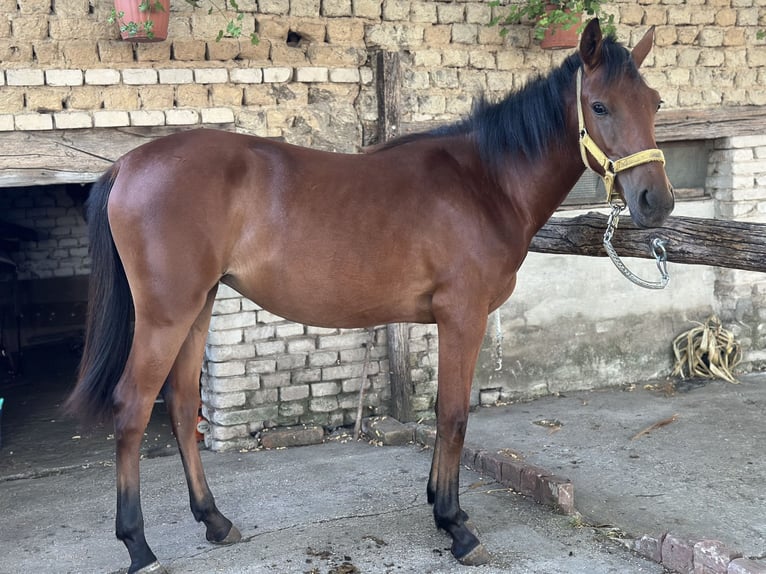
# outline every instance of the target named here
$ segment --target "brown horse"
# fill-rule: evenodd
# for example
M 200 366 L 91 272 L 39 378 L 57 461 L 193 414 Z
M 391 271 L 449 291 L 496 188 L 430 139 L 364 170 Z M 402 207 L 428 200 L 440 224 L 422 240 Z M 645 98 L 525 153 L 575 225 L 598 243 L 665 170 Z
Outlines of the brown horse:
M 466 121 L 430 132 L 402 138 L 360 155 L 332 154 L 245 135 L 206 130 L 190 131 L 152 141 L 124 155 L 93 187 L 88 207 L 92 258 L 92 287 L 86 344 L 77 385 L 68 403 L 72 411 L 88 414 L 113 412 L 117 454 L 117 537 L 126 544 L 131 559 L 130 572 L 162 570 L 145 539 L 139 488 L 139 446 L 156 397 L 163 391 L 185 468 L 193 516 L 206 525 L 208 541 L 227 544 L 241 538 L 237 528 L 218 510 L 205 478 L 195 439 L 201 361 L 217 286 L 221 281 L 283 318 L 317 326 L 358 327 L 395 322 L 437 323 L 439 340 L 437 438 L 427 490 L 437 526 L 451 535 L 453 556 L 465 564 L 480 564 L 490 559 L 458 502 L 458 477 L 474 369 L 490 312 L 508 299 L 533 234 L 546 222 L 585 169 L 583 158 L 598 172 L 614 167 L 597 159 L 597 147 L 609 158 L 618 158 L 656 147 L 653 124 L 660 96 L 646 85 L 637 70 L 652 46 L 651 29 L 630 53 L 612 38 L 603 38 L 597 21 L 591 21 L 583 33 L 579 49 L 559 67 L 498 103 L 481 102 Z M 632 163 L 619 174 L 616 190 L 630 208 L 633 221 L 642 226 L 659 226 L 672 210 L 674 199 L 658 149 Z M 578 133 L 578 105 L 593 145 L 581 154 Z

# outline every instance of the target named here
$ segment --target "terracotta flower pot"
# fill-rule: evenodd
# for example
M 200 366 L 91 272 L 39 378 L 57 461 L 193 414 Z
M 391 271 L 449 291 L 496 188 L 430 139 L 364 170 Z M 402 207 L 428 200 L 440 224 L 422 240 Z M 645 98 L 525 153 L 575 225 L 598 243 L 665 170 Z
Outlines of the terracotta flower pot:
M 114 0 L 116 16 L 114 18 L 119 26 L 122 40 L 137 42 L 156 42 L 165 40 L 167 37 L 169 17 L 169 8 L 170 0 Z
M 578 21 L 568 29 L 564 29 L 561 25 L 552 25 L 545 30 L 545 34 L 541 42 L 542 49 L 549 49 L 572 48 L 577 46 L 579 38 L 578 30 L 582 21 L 582 14 L 577 14 Z M 545 12 L 551 12 L 558 7 L 553 5 L 548 5 Z

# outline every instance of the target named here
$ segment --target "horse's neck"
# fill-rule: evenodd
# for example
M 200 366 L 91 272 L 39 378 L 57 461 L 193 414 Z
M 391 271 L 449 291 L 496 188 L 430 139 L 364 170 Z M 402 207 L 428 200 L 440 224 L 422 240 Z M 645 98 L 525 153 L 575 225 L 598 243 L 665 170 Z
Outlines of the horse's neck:
M 509 198 L 513 210 L 530 232 L 530 239 L 548 220 L 563 201 L 585 171 L 580 155 L 575 136 L 563 146 L 553 145 L 541 160 L 532 162 L 524 161 L 510 170 L 503 178 L 504 182 L 501 184 Z

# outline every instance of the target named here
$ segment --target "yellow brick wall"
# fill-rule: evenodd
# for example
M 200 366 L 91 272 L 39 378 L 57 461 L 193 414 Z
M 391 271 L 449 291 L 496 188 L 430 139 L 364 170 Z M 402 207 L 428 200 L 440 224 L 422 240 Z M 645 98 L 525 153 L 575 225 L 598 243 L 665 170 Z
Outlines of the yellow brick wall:
M 322 145 L 350 150 L 371 139 L 377 112 L 370 55 L 371 48 L 403 51 L 403 121 L 453 121 L 470 109 L 472 98 L 482 90 L 498 97 L 558 63 L 569 51 L 543 51 L 533 39 L 530 25 L 514 26 L 503 39 L 496 28 L 486 26 L 493 12 L 488 2 L 401 0 L 259 0 L 242 0 L 245 33 L 256 31 L 262 41 L 255 47 L 245 38 L 213 41 L 225 19 L 172 0 L 168 41 L 142 45 L 119 40 L 116 25 L 106 22 L 113 3 L 108 0 L 0 0 L 0 124 L 8 129 L 32 129 L 47 122 L 16 121 L 18 115 L 47 114 L 59 130 L 71 125 L 65 114 L 104 110 L 124 112 L 122 121 L 167 123 L 167 112 L 177 108 L 194 110 L 196 114 L 175 114 L 173 122 L 198 121 L 203 117 L 234 123 L 244 131 L 293 138 L 292 129 L 301 116 L 318 130 L 329 126 L 332 113 L 313 110 L 316 102 L 334 98 L 335 111 L 349 122 L 336 134 L 325 134 Z M 696 108 L 766 104 L 766 41 L 755 38 L 758 30 L 766 29 L 766 0 L 617 1 L 607 5 L 606 11 L 615 15 L 620 39 L 633 45 L 650 25 L 656 25 L 656 45 L 643 70 L 649 83 L 660 90 L 668 108 Z M 304 38 L 299 44 L 286 42 L 289 31 Z M 134 114 L 145 111 L 164 112 L 160 114 Z

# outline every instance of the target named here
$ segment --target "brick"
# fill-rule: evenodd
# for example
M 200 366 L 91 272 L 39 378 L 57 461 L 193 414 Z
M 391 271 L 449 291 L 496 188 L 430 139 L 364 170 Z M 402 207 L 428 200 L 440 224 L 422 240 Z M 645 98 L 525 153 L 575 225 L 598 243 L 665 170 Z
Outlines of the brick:
M 293 68 L 263 68 L 263 79 L 264 83 L 274 83 L 289 82 L 293 76 Z
M 413 428 L 404 424 L 397 420 L 391 417 L 373 417 L 363 419 L 362 424 L 362 430 L 369 438 L 381 441 L 384 445 L 391 446 L 404 445 L 413 441 L 414 437 Z
M 381 0 L 352 0 L 352 11 L 354 16 L 358 18 L 365 18 L 375 20 L 381 19 Z
M 222 363 L 210 362 L 207 363 L 207 371 L 210 377 L 221 377 L 240 376 L 246 373 L 246 361 L 227 361 Z
M 228 82 L 228 70 L 224 68 L 200 68 L 194 70 L 194 74 L 195 82 L 201 84 L 205 84 L 224 83 Z
M 83 84 L 83 74 L 81 70 L 48 70 L 45 72 L 46 84 L 50 86 L 78 86 Z
M 322 379 L 326 381 L 329 380 L 350 379 L 352 378 L 361 377 L 364 367 L 363 363 L 356 363 L 354 364 L 342 364 L 335 366 L 325 367 L 322 371 Z M 370 369 L 368 369 L 368 374 L 372 374 Z
M 11 114 L 0 114 L 0 131 L 14 131 L 14 116 Z
M 259 357 L 285 353 L 285 341 L 281 340 L 275 340 L 273 341 L 266 341 L 256 342 L 255 347 L 257 356 Z
M 337 17 L 352 16 L 352 9 L 351 0 L 322 0 L 322 8 L 321 15 L 327 17 Z
M 340 386 L 335 382 L 323 382 L 321 383 L 315 383 L 311 385 L 311 393 L 313 397 L 321 397 L 334 395 L 338 394 L 340 390 Z
M 296 354 L 289 354 L 285 355 L 282 355 L 277 358 L 277 371 L 287 371 L 299 369 L 303 369 L 306 365 L 306 355 Z
M 281 387 L 286 387 L 290 385 L 291 381 L 291 374 L 288 372 L 278 372 L 274 373 L 269 373 L 261 376 L 261 383 L 262 387 L 276 390 Z
M 212 316 L 210 330 L 224 330 L 240 328 L 254 326 L 256 323 L 256 312 L 241 312 L 236 314 Z
M 268 449 L 277 448 L 282 448 L 320 444 L 324 441 L 324 429 L 320 426 L 305 426 L 304 425 L 270 429 L 265 429 L 260 436 L 260 442 L 263 447 Z
M 557 508 L 559 512 L 568 515 L 572 515 L 576 512 L 574 504 L 574 495 L 573 484 L 568 479 L 552 475 L 541 476 L 534 494 L 535 501 L 541 504 L 545 504 Z
M 335 68 L 329 70 L 329 81 L 336 83 L 352 83 L 357 84 L 360 80 L 360 73 L 358 68 Z
M 738 558 L 729 563 L 728 567 L 727 574 L 766 574 L 766 562 L 753 560 L 745 558 Z
M 172 50 L 174 59 L 178 61 L 204 61 L 206 49 L 206 42 L 202 40 L 173 39 Z
M 209 407 L 216 408 L 229 408 L 243 406 L 246 401 L 246 396 L 244 392 L 230 392 L 228 393 L 207 393 L 204 398 L 205 402 Z
M 235 68 L 229 71 L 231 82 L 236 83 L 258 84 L 263 81 L 263 70 L 259 68 Z
M 218 379 L 210 382 L 210 386 L 211 392 L 230 393 L 230 392 L 260 390 L 260 377 L 256 375 L 243 375 Z
M 318 347 L 323 350 L 328 349 L 336 349 L 338 350 L 347 348 L 360 347 L 367 342 L 369 338 L 366 331 L 349 331 L 336 335 L 328 335 L 320 337 L 318 341 Z
M 93 126 L 93 118 L 88 112 L 57 112 L 53 114 L 54 124 L 56 129 L 68 129 L 89 128 Z
M 294 384 L 312 383 L 321 381 L 321 370 L 319 369 L 303 368 L 292 372 L 292 378 L 291 382 Z
M 211 409 L 209 419 L 211 423 L 227 426 L 246 424 L 251 424 L 255 421 L 264 421 L 275 420 L 278 416 L 278 407 L 275 405 L 266 405 L 259 407 L 245 410 L 229 411 L 225 411 L 217 409 Z
M 119 71 L 111 69 L 90 69 L 85 71 L 84 76 L 84 83 L 90 85 L 114 85 L 120 83 L 120 75 Z
M 160 84 L 184 84 L 193 83 L 194 79 L 194 74 L 191 69 L 181 68 L 177 68 L 173 69 L 162 69 L 158 70 Z
M 662 549 L 662 564 L 669 569 L 684 574 L 691 574 L 693 570 L 694 545 L 687 540 L 679 538 L 672 534 L 668 533 L 663 540 Z
M 158 82 L 158 75 L 157 70 L 151 69 L 124 69 L 122 72 L 123 83 L 129 85 L 139 85 L 154 84 Z
M 437 18 L 439 24 L 448 24 L 461 23 L 464 21 L 465 13 L 463 4 L 459 3 L 451 3 L 447 4 L 437 4 Z
M 658 537 L 653 537 L 644 535 L 639 539 L 633 541 L 632 548 L 636 553 L 649 559 L 658 564 L 662 562 L 662 546 L 665 535 L 664 533 Z
M 309 403 L 309 407 L 312 412 L 319 413 L 328 413 L 338 409 L 338 401 L 336 397 L 320 397 L 316 398 L 312 398 Z
M 276 372 L 276 359 L 262 359 L 256 360 L 247 361 L 246 368 L 248 374 L 264 374 Z
M 300 385 L 292 385 L 279 387 L 279 396 L 281 401 L 292 401 L 305 399 L 309 397 L 310 393 L 310 387 L 306 384 Z
M 693 548 L 694 556 L 694 574 L 727 574 L 728 565 L 733 559 L 742 557 L 741 552 L 732 551 L 721 542 L 716 540 L 703 540 L 696 543 Z
M 21 69 L 9 69 L 5 71 L 6 77 L 6 83 L 10 86 L 26 86 L 45 85 L 43 70 Z
M 290 0 L 260 0 L 258 4 L 258 11 L 263 14 L 286 14 L 289 12 L 290 4 Z
M 235 123 L 235 117 L 232 108 L 222 107 L 216 107 L 214 108 L 204 108 L 200 110 L 201 118 L 201 122 L 205 124 L 220 124 Z
M 40 130 L 48 130 L 53 129 L 53 119 L 51 114 L 17 114 L 15 117 L 15 126 L 17 130 L 27 131 Z
M 304 17 L 314 17 L 319 16 L 321 0 L 291 0 L 290 5 L 290 15 Z
M 300 82 L 312 83 L 327 82 L 329 78 L 329 72 L 327 67 L 303 67 L 295 69 L 295 81 Z
M 242 343 L 240 344 L 234 344 L 219 346 L 207 345 L 205 352 L 205 356 L 209 361 L 218 362 L 222 362 L 234 360 L 255 358 L 255 346 L 251 343 Z

